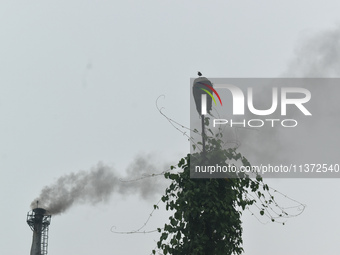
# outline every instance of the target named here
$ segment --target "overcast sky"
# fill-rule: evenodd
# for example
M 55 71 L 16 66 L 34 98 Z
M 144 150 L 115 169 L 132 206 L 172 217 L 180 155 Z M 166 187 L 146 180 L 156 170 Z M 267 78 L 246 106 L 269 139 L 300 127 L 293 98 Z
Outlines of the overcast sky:
M 304 51 L 305 42 L 316 36 L 322 37 L 322 31 L 338 31 L 340 4 L 336 1 L 267 1 L 219 1 L 153 1 L 44 1 L 0 2 L 0 193 L 2 224 L 0 231 L 0 253 L 8 255 L 29 254 L 32 232 L 25 221 L 30 204 L 40 193 L 43 187 L 51 184 L 63 175 L 96 167 L 99 162 L 111 168 L 117 176 L 139 178 L 139 171 L 132 171 L 136 157 L 146 158 L 154 167 L 152 171 L 162 171 L 166 163 L 174 163 L 189 152 L 189 144 L 185 136 L 174 129 L 158 112 L 155 103 L 160 94 L 166 96 L 158 100 L 166 115 L 189 127 L 189 77 L 195 77 L 198 70 L 208 77 L 279 77 L 288 73 L 296 76 L 313 75 L 315 70 L 319 76 L 339 76 L 337 57 L 329 66 L 315 65 L 308 67 L 315 60 L 312 46 Z M 159 238 L 157 234 L 119 235 L 109 231 L 113 225 L 117 231 L 131 231 L 142 226 L 160 197 L 165 186 L 154 178 L 147 186 L 155 190 L 145 198 L 142 188 L 132 188 L 129 194 L 114 193 L 107 203 L 75 205 L 61 215 L 53 216 L 50 228 L 49 254 L 118 254 L 150 254 Z M 338 179 L 277 179 L 268 181 L 271 186 L 308 206 L 300 217 L 290 219 L 285 226 L 277 224 L 261 224 L 248 212 L 243 213 L 244 245 L 246 255 L 297 254 L 301 255 L 338 254 L 339 220 Z M 151 230 L 165 225 L 168 215 L 163 209 L 154 213 L 144 230 Z M 334 44 L 334 51 L 339 52 L 339 37 L 333 36 Z M 326 132 L 315 136 L 332 139 Z M 336 134 L 340 126 L 332 126 L 331 131 Z M 305 61 L 296 57 L 301 55 L 309 58 Z M 335 155 L 337 149 L 334 145 L 331 155 Z

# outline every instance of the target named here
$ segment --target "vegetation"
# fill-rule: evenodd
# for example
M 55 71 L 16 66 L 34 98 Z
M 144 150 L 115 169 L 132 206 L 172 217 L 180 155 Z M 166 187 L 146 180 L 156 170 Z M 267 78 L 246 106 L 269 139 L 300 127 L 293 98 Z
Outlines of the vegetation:
M 262 191 L 269 190 L 268 186 L 264 184 L 260 175 L 255 179 L 251 179 L 245 174 L 231 178 L 207 179 L 190 179 L 190 159 L 203 161 L 207 158 L 221 165 L 225 165 L 232 161 L 241 161 L 244 166 L 250 166 L 249 161 L 234 149 L 222 149 L 221 134 L 217 134 L 214 138 L 207 138 L 207 144 L 204 156 L 200 152 L 195 155 L 188 155 L 180 160 L 177 167 L 183 170 L 174 172 L 175 167 L 171 167 L 171 171 L 165 173 L 165 178 L 170 179 L 172 182 L 161 199 L 166 205 L 166 209 L 175 211 L 173 215 L 169 218 L 170 222 L 164 226 L 164 229 L 157 229 L 162 234 L 157 244 L 158 248 L 165 254 L 179 255 L 186 254 L 198 255 L 239 254 L 243 251 L 242 246 L 242 236 L 241 215 L 243 210 L 248 206 L 256 202 L 256 200 L 247 196 L 248 192 L 255 192 L 258 197 L 266 197 Z M 261 214 L 264 214 L 265 205 L 273 202 L 273 199 L 264 200 L 265 204 Z M 153 254 L 157 253 L 154 249 Z M 197 154 L 201 154 L 200 158 Z

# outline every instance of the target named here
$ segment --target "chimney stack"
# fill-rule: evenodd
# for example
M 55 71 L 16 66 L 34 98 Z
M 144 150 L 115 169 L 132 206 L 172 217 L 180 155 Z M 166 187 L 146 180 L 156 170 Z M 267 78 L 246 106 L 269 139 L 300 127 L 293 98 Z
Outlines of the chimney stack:
M 48 235 L 48 231 L 51 219 L 51 215 L 48 215 L 45 209 L 38 207 L 27 213 L 27 222 L 33 232 L 33 237 L 31 251 L 30 255 L 47 255 Z

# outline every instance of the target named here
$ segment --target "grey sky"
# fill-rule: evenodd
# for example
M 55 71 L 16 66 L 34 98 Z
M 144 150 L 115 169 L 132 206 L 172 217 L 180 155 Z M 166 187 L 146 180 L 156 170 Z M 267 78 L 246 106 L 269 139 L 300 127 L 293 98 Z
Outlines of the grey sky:
M 25 221 L 29 206 L 45 185 L 50 185 L 61 176 L 81 170 L 89 170 L 100 162 L 115 169 L 120 177 L 126 175 L 125 170 L 138 155 L 154 155 L 153 163 L 160 166 L 162 172 L 164 162 L 175 162 L 189 151 L 189 143 L 156 111 L 155 102 L 159 95 L 164 94 L 166 99 L 160 100 L 166 114 L 184 125 L 189 125 L 189 80 L 199 69 L 206 77 L 278 77 L 290 69 L 303 40 L 321 31 L 334 30 L 339 22 L 339 3 L 335 1 L 249 1 L 60 1 L 54 2 L 37 0 L 0 3 L 0 170 L 0 198 L 3 223 L 0 232 L 0 253 L 8 255 L 29 254 L 32 233 Z M 305 213 L 287 222 L 286 226 L 271 224 L 262 225 L 248 213 L 244 217 L 244 242 L 245 254 L 259 255 L 286 254 L 338 254 L 339 219 L 338 214 L 338 180 L 281 180 L 270 180 L 270 185 L 307 205 Z M 113 225 L 117 231 L 128 231 L 139 228 L 144 223 L 161 193 L 146 200 L 137 194 L 123 195 L 115 192 L 107 204 L 75 205 L 63 214 L 52 218 L 50 229 L 49 254 L 144 254 L 149 254 L 156 244 L 157 234 L 116 235 L 109 231 Z M 145 230 L 151 230 L 164 225 L 168 214 L 162 210 L 155 213 Z M 329 74 L 337 77 L 337 71 Z M 338 66 L 338 61 L 331 66 Z

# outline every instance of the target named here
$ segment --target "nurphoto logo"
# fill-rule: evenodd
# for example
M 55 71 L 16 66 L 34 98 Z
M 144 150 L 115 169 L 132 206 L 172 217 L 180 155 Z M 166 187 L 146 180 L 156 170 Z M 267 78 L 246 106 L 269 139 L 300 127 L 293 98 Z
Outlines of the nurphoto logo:
M 287 105 L 293 105 L 305 115 L 308 116 L 312 115 L 308 109 L 303 105 L 311 100 L 311 93 L 308 89 L 296 87 L 284 87 L 280 88 L 280 95 L 279 92 L 279 88 L 275 87 L 271 88 L 271 98 L 266 99 L 272 102 L 269 109 L 256 109 L 254 105 L 254 96 L 252 87 L 247 88 L 246 100 L 247 104 L 245 104 L 245 95 L 239 87 L 231 84 L 219 84 L 215 85 L 215 89 L 210 85 L 203 82 L 199 82 L 197 83 L 204 86 L 207 88 L 197 88 L 206 93 L 201 93 L 201 114 L 206 116 L 208 112 L 207 99 L 207 94 L 214 102 L 217 105 L 214 97 L 210 91 L 216 94 L 220 102 L 221 106 L 223 106 L 220 96 L 216 90 L 216 89 L 221 90 L 226 90 L 231 93 L 233 102 L 232 109 L 233 115 L 245 115 L 245 105 L 246 105 L 249 112 L 258 116 L 267 116 L 276 112 L 278 108 L 278 103 L 280 98 L 281 116 L 287 116 Z M 213 119 L 213 126 L 229 124 L 232 126 L 241 125 L 251 127 L 263 127 L 266 121 L 270 123 L 272 128 L 275 126 L 275 122 L 280 121 L 283 127 L 295 127 L 299 123 L 294 119 L 263 119 L 265 120 L 257 119 L 244 120 L 241 122 L 236 122 L 231 119 L 229 122 L 227 119 Z
M 207 78 L 201 76 L 190 80 L 190 146 L 191 158 L 190 167 L 192 178 L 236 178 L 241 174 L 260 174 L 266 177 L 315 177 L 340 176 L 339 162 L 328 162 L 327 155 L 321 147 L 315 142 L 321 134 L 333 134 L 331 130 L 336 129 L 334 110 L 338 103 L 337 97 L 340 84 L 340 79 L 335 78 L 217 78 Z M 221 152 L 242 161 L 242 165 L 238 165 L 232 161 L 228 163 L 216 161 Z M 314 162 L 315 156 L 311 156 L 319 150 L 323 161 Z M 246 158 L 250 158 L 253 165 L 249 165 L 243 159 L 244 154 Z M 294 159 L 291 163 L 290 159 Z

